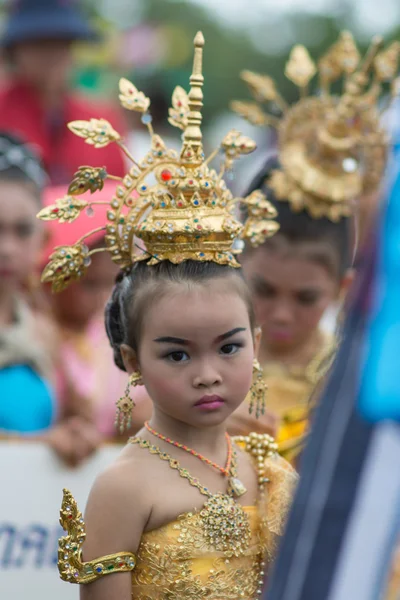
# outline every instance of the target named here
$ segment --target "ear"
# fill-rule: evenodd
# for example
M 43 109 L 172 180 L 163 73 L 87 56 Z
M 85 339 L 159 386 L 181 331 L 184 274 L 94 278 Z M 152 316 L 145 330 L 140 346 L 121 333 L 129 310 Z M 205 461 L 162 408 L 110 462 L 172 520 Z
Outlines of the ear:
M 254 353 L 255 357 L 258 357 L 260 346 L 261 345 L 262 331 L 261 327 L 256 327 L 254 331 L 253 337 L 254 343 Z
M 131 347 L 126 344 L 122 344 L 120 347 L 122 358 L 124 365 L 129 375 L 137 371 L 140 371 L 140 368 L 136 353 Z
M 339 297 L 340 301 L 343 301 L 354 280 L 355 274 L 355 269 L 352 268 L 347 270 L 340 283 L 339 293 Z

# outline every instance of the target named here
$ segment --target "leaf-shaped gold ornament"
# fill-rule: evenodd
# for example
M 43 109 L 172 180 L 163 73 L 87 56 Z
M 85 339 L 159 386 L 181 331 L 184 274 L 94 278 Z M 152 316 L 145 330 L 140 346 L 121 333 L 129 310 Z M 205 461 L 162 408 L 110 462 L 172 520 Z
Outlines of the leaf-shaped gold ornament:
M 258 126 L 265 126 L 273 124 L 273 119 L 269 115 L 264 112 L 258 104 L 254 102 L 242 101 L 232 101 L 230 106 L 232 110 L 252 124 Z
M 274 235 L 279 228 L 278 222 L 274 220 L 277 216 L 277 211 L 260 190 L 255 190 L 247 197 L 243 201 L 248 211 L 248 215 L 241 237 L 248 240 L 251 245 L 256 247 L 264 243 L 266 239 Z
M 318 63 L 321 80 L 324 87 L 328 84 L 338 79 L 344 74 L 348 75 L 354 72 L 358 67 L 361 58 L 358 49 L 350 32 L 342 32 L 338 41 L 333 44 L 324 56 L 322 56 Z
M 252 152 L 256 149 L 256 143 L 250 138 L 241 134 L 238 130 L 233 129 L 223 138 L 221 145 L 225 152 L 228 156 L 234 158 L 240 155 L 244 154 L 248 154 Z
M 44 221 L 48 221 L 57 220 L 61 223 L 68 223 L 73 222 L 88 205 L 87 201 L 69 195 L 67 195 L 62 198 L 56 200 L 55 204 L 49 206 L 44 208 L 38 213 L 37 218 Z
M 285 74 L 287 78 L 300 88 L 305 88 L 316 73 L 316 67 L 305 47 L 301 45 L 296 45 L 292 50 L 288 61 L 285 68 Z
M 186 128 L 188 120 L 189 106 L 188 94 L 181 86 L 177 86 L 174 90 L 172 97 L 172 107 L 169 108 L 169 116 L 168 120 L 171 125 L 179 128 L 183 130 Z
M 340 36 L 337 47 L 338 55 L 338 61 L 342 68 L 344 73 L 348 75 L 356 71 L 361 59 L 361 57 L 353 37 L 349 31 L 343 31 Z
M 400 51 L 400 42 L 394 41 L 388 48 L 377 55 L 374 61 L 374 67 L 377 78 L 382 82 L 389 81 L 394 78 L 398 70 Z
M 120 89 L 119 99 L 123 107 L 129 110 L 145 113 L 149 109 L 150 103 L 150 99 L 144 95 L 144 93 L 140 91 L 128 80 L 122 77 L 119 82 L 119 91 Z
M 246 70 L 241 73 L 241 78 L 247 85 L 257 101 L 261 102 L 270 101 L 276 101 L 279 97 L 274 80 L 271 77 Z
M 79 120 L 73 121 L 68 124 L 68 128 L 79 137 L 84 138 L 87 144 L 92 145 L 96 148 L 102 148 L 106 146 L 111 142 L 121 140 L 119 133 L 113 129 L 110 123 L 104 119 L 93 119 L 95 118 L 89 120 L 91 121 Z
M 42 283 L 52 283 L 52 291 L 59 292 L 66 288 L 72 281 L 77 280 L 85 274 L 87 268 L 91 262 L 87 246 L 81 243 L 70 246 L 65 246 L 57 247 L 50 257 L 50 261 L 46 266 L 42 274 Z
M 107 172 L 105 168 L 98 168 L 87 166 L 82 166 L 75 174 L 73 179 L 70 184 L 67 192 L 72 195 L 79 195 L 84 193 L 89 190 L 92 193 L 102 190 L 104 186 L 104 182 L 107 177 Z

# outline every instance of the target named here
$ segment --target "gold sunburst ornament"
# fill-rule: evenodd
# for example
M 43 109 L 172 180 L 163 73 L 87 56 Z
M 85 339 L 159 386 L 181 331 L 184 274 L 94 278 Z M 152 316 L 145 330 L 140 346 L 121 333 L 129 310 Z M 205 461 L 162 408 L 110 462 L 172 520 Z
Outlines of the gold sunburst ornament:
M 153 131 L 150 100 L 128 80 L 122 78 L 119 85 L 119 98 L 124 108 L 142 113 L 142 121 L 147 127 L 151 141 L 151 149 L 141 160 L 136 160 L 131 154 L 117 131 L 105 119 L 92 119 L 88 121 L 75 121 L 69 124 L 69 129 L 89 143 L 100 149 L 110 143 L 116 143 L 133 164 L 124 178 L 117 178 L 108 173 L 104 167 L 86 166 L 79 169 L 69 187 L 68 196 L 38 213 L 41 220 L 57 219 L 61 222 L 72 222 L 85 209 L 93 210 L 99 203 L 108 205 L 107 219 L 102 228 L 105 235 L 105 249 L 122 269 L 129 269 L 135 261 L 146 260 L 150 266 L 166 260 L 176 264 L 186 260 L 209 261 L 239 267 L 235 256 L 239 251 L 234 243 L 236 239 L 245 238 L 256 246 L 277 231 L 279 225 L 273 220 L 277 213 L 262 194 L 235 199 L 222 178 L 236 159 L 253 151 L 257 147 L 252 140 L 234 129 L 226 135 L 218 149 L 206 158 L 203 151 L 201 125 L 202 120 L 203 92 L 202 57 L 204 40 L 200 31 L 194 39 L 194 61 L 189 94 L 179 86 L 175 89 L 169 114 L 169 123 L 183 130 L 183 141 L 180 153 L 167 147 L 162 138 Z M 73 280 L 83 275 L 93 253 L 103 249 L 88 250 L 90 235 L 95 232 L 89 232 L 72 247 L 56 249 L 43 274 L 43 280 L 52 283 L 54 290 L 61 290 Z M 107 202 L 81 198 L 79 194 L 90 192 L 95 199 L 95 192 L 102 189 L 105 179 L 118 179 L 114 196 Z M 243 224 L 236 219 L 235 210 L 240 203 L 248 208 L 249 220 Z M 210 168 L 210 164 L 221 152 L 222 160 L 218 169 Z M 261 223 L 255 219 L 255 214 L 261 217 Z M 138 249 L 138 240 L 144 248 Z
M 382 51 L 382 40 L 375 37 L 365 57 L 361 57 L 351 33 L 344 31 L 334 45 L 315 63 L 304 46 L 297 45 L 293 48 L 285 69 L 285 76 L 299 88 L 300 100 L 289 107 L 269 77 L 248 71 L 241 74 L 256 102 L 236 101 L 232 103 L 232 109 L 256 126 L 271 126 L 277 129 L 278 137 L 280 169 L 273 171 L 267 183 L 279 201 L 289 201 L 294 213 L 306 209 L 313 218 L 327 217 L 334 222 L 354 212 L 354 201 L 363 194 L 372 192 L 380 183 L 386 166 L 388 150 L 388 137 L 381 124 L 381 101 L 385 91 L 383 84 L 393 82 L 398 74 L 400 50 L 400 42 L 394 42 Z M 336 84 L 343 80 L 342 93 L 331 92 L 331 84 Z M 310 87 L 318 73 L 317 95 L 310 95 Z M 392 96 L 396 95 L 396 86 L 392 85 Z

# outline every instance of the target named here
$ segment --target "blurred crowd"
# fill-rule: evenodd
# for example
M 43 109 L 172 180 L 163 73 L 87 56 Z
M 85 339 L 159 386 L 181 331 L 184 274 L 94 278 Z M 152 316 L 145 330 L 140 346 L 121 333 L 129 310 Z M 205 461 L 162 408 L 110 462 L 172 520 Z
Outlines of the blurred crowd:
M 111 349 L 104 330 L 103 315 L 118 269 L 107 253 L 95 253 L 87 276 L 61 293 L 54 294 L 40 282 L 40 274 L 54 247 L 70 244 L 104 221 L 104 213 L 99 206 L 68 226 L 58 227 L 56 222 L 40 223 L 35 217 L 40 209 L 66 194 L 68 184 L 80 165 L 107 166 L 107 171 L 117 176 L 124 175 L 124 157 L 119 147 L 112 144 L 100 150 L 84 143 L 67 129 L 67 123 L 75 119 L 105 118 L 123 135 L 135 156 L 141 156 L 148 147 L 134 121 L 127 123 L 117 105 L 82 96 L 71 85 L 74 62 L 73 48 L 76 41 L 95 41 L 97 35 L 76 2 L 61 0 L 20 0 L 11 4 L 0 43 L 3 57 L 3 83 L 0 90 L 0 437 L 39 439 L 49 444 L 67 464 L 77 465 L 105 441 L 125 441 L 114 430 L 115 403 L 124 392 L 128 376 L 114 366 Z M 169 144 L 175 146 L 164 129 L 168 105 L 162 88 L 151 93 L 153 123 Z M 139 388 L 134 391 L 135 408 L 131 432 L 137 431 L 151 412 L 150 403 L 144 391 Z M 324 327 L 331 333 L 335 326 L 337 293 L 335 284 L 335 293 L 328 297 Z M 268 413 L 260 425 L 252 424 L 274 433 L 274 419 Z M 375 204 L 375 197 L 362 204 L 368 209 L 361 215 L 367 223 Z M 304 361 L 326 339 L 319 333 Z M 281 377 L 274 374 L 271 384 L 281 396 Z M 92 249 L 102 244 L 102 234 L 97 234 L 90 239 Z M 310 384 L 306 377 L 302 382 L 298 376 L 304 395 L 308 395 Z M 99 196 L 109 197 L 113 190 L 106 185 Z M 315 329 L 319 326 L 320 314 L 315 313 Z M 368 228 L 362 222 L 358 237 Z M 252 257 L 249 269 L 253 269 L 257 257 Z M 264 358 L 272 361 L 267 351 Z M 240 187 L 236 180 L 232 187 Z
M 117 130 L 124 134 L 127 128 L 117 107 L 82 97 L 70 88 L 74 41 L 95 40 L 96 34 L 76 4 L 59 0 L 23 0 L 12 5 L 1 41 L 5 65 L 4 80 L 0 96 L 0 437 L 37 439 L 47 442 L 67 464 L 77 465 L 106 440 L 119 439 L 114 430 L 115 402 L 125 389 L 127 376 L 114 366 L 110 347 L 104 331 L 103 312 L 118 270 L 106 253 L 95 254 L 88 276 L 62 293 L 54 294 L 40 283 L 40 273 L 54 247 L 71 243 L 102 219 L 102 212 L 97 210 L 67 227 L 47 226 L 37 220 L 36 215 L 41 208 L 66 194 L 67 185 L 81 164 L 106 165 L 109 172 L 119 176 L 124 174 L 124 156 L 115 144 L 99 151 L 87 145 L 70 133 L 66 126 L 71 120 L 103 117 L 110 121 Z M 149 414 L 148 401 L 141 402 L 139 391 L 135 398 L 137 406 L 131 430 L 137 430 Z M 92 246 L 100 245 L 102 241 L 100 234 L 90 240 Z M 103 194 L 112 193 L 106 185 Z

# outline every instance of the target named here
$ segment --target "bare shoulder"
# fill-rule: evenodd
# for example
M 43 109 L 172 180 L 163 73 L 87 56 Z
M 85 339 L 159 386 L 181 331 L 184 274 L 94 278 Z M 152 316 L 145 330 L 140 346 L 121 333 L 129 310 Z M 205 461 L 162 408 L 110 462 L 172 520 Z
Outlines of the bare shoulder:
M 126 551 L 136 553 L 141 537 L 152 511 L 152 500 L 144 471 L 141 465 L 136 452 L 128 452 L 124 451 L 118 460 L 97 477 L 90 493 L 85 513 L 85 519 L 87 536 L 84 548 L 84 560 L 92 560 L 100 556 Z

